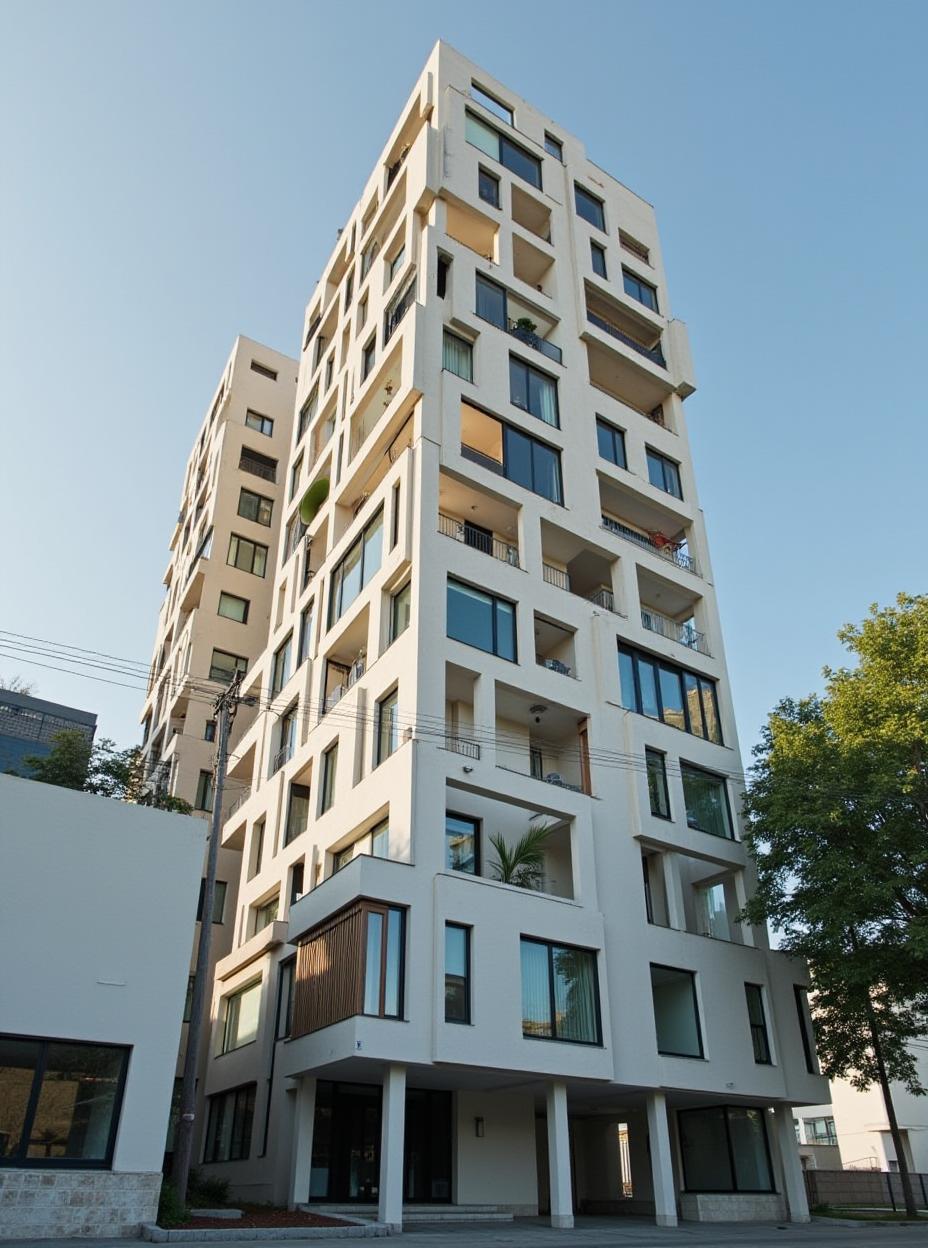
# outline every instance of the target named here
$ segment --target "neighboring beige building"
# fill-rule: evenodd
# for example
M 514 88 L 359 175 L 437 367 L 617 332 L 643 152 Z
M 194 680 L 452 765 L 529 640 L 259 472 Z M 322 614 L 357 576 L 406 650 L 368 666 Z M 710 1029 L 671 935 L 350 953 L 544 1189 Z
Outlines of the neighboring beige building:
M 279 445 L 274 517 L 283 537 L 259 578 L 225 562 L 242 477 L 234 457 L 211 478 L 218 525 L 195 620 L 200 656 L 187 667 L 200 680 L 213 646 L 248 659 L 228 776 L 238 795 L 224 822 L 223 847 L 242 862 L 216 973 L 197 1162 L 250 1199 L 376 1208 L 383 1222 L 401 1224 L 405 1205 L 455 1205 L 458 1214 L 549 1211 L 554 1225 L 571 1225 L 574 1208 L 653 1213 L 657 1220 L 808 1217 L 791 1108 L 825 1099 L 810 1040 L 803 967 L 769 950 L 765 931 L 736 922 L 752 880 L 738 826 L 740 759 L 705 530 L 698 504 L 682 402 L 695 388 L 685 326 L 672 317 L 653 209 L 588 159 L 583 144 L 443 43 L 436 45 L 307 303 L 292 433 Z M 183 735 L 170 744 L 165 706 L 149 733 L 190 779 L 208 767 L 209 747 L 197 745 L 207 710 L 189 698 Z M 538 827 L 548 831 L 534 888 L 499 880 L 494 836 L 511 846 Z M 266 630 L 215 618 L 219 591 L 259 601 Z M 185 648 L 176 643 L 162 665 L 182 698 Z M 224 437 L 245 437 L 243 405 L 229 405 Z M 309 495 L 308 529 L 297 511 Z

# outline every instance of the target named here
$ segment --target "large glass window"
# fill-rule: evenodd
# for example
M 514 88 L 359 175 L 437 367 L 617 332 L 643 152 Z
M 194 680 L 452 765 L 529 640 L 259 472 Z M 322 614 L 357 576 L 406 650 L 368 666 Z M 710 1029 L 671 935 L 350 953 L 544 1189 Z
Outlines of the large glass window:
M 221 590 L 219 599 L 217 614 L 236 622 L 247 623 L 249 608 L 249 601 Z
M 208 1098 L 208 1119 L 203 1161 L 208 1164 L 225 1161 L 247 1160 L 250 1152 L 256 1085 L 252 1083 Z
M 273 500 L 243 487 L 241 487 L 238 508 L 238 515 L 264 526 L 270 526 L 273 512 Z
M 258 576 L 264 577 L 266 569 L 268 550 L 267 546 L 259 544 L 233 533 L 230 538 L 230 542 L 227 560 L 228 565 Z
M 447 636 L 514 662 L 516 661 L 515 604 L 482 592 L 462 583 L 449 578 L 447 586 Z
M 243 656 L 238 656 L 213 648 L 208 679 L 224 683 L 230 683 L 234 677 L 236 672 L 245 673 L 248 667 L 248 659 Z
M 470 1023 L 470 928 L 455 923 L 445 923 L 445 1022 Z
M 400 1017 L 402 1013 L 402 993 L 405 934 L 405 911 L 395 907 L 368 906 L 366 914 L 366 929 L 363 1013 L 384 1017 Z
M 651 814 L 664 819 L 670 819 L 670 810 L 665 757 L 663 753 L 647 748 L 645 752 L 649 799 Z
M 728 839 L 733 839 L 733 835 L 726 783 L 723 778 L 681 762 L 681 771 L 687 819 L 687 823 L 690 828 Z
M 598 451 L 599 456 L 624 469 L 627 467 L 624 432 L 597 416 L 596 424 Z
M 626 294 L 640 302 L 656 313 L 659 311 L 658 305 L 657 292 L 654 286 L 627 269 L 623 268 L 623 285 Z
M 618 655 L 622 705 L 626 708 L 648 716 L 718 744 L 722 744 L 715 681 L 655 659 L 639 651 L 620 645 Z
M 502 329 L 508 329 L 507 308 L 507 293 L 505 288 L 477 273 L 476 278 L 476 315 Z
M 603 201 L 586 190 L 580 185 L 575 183 L 575 203 L 577 214 L 601 231 L 605 231 L 605 226 Z
M 746 1002 L 755 1063 L 769 1065 L 772 1061 L 764 1004 L 763 989 L 761 985 L 745 983 Z
M 703 1050 L 694 973 L 651 963 L 651 977 L 658 1052 L 669 1055 L 702 1058 Z
M 707 1108 L 677 1111 L 685 1190 L 695 1192 L 769 1192 L 774 1190 L 764 1110 L 752 1107 L 715 1106 Z
M 507 478 L 529 490 L 558 503 L 563 502 L 559 451 L 508 425 L 504 425 L 504 473 Z
M 659 489 L 679 499 L 683 498 L 678 465 L 670 459 L 647 447 L 646 452 L 648 474 L 650 483 Z
M 220 1052 L 226 1053 L 250 1043 L 256 1039 L 258 1033 L 262 983 L 259 979 L 225 998 L 224 1019 Z
M 480 823 L 477 819 L 447 811 L 446 816 L 446 860 L 448 869 L 476 875 L 479 871 L 480 861 Z
M 465 137 L 468 142 L 538 189 L 542 189 L 541 161 L 532 155 L 524 148 L 499 132 L 468 111 L 465 120 Z
M 601 1028 L 595 951 L 553 944 L 526 937 L 521 937 L 521 963 L 523 1035 L 533 1037 L 592 1044 L 601 1044 Z
M 512 403 L 552 426 L 559 427 L 559 419 L 557 385 L 556 379 L 513 356 L 510 356 L 509 368 L 510 374 L 510 395 Z
M 328 621 L 330 627 L 347 611 L 363 588 L 369 583 L 380 567 L 382 548 L 383 514 L 382 507 L 369 522 L 332 572 L 330 583 L 329 616 Z
M 398 693 L 395 689 L 392 693 L 377 703 L 376 722 L 376 735 L 375 766 L 383 762 L 395 752 L 399 743 L 398 698 Z
M 130 1050 L 124 1047 L 4 1035 L 0 1037 L 0 1165 L 50 1168 L 67 1165 L 101 1169 L 111 1165 L 127 1064 Z
M 469 382 L 473 382 L 473 348 L 471 343 L 446 329 L 443 334 L 443 368 Z

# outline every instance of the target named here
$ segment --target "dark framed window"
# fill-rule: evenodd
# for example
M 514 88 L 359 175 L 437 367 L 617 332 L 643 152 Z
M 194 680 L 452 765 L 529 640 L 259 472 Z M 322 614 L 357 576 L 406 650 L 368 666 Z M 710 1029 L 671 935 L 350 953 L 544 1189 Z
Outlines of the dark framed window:
M 248 600 L 221 590 L 217 610 L 217 614 L 226 618 L 243 624 L 247 623 L 250 604 Z
M 681 1057 L 703 1058 L 704 1054 L 696 988 L 696 977 L 694 972 L 652 963 L 650 968 L 658 1053 Z
M 512 404 L 526 411 L 555 428 L 559 428 L 559 417 L 557 383 L 556 379 L 511 354 L 509 360 L 510 388 L 510 399 Z
M 204 729 L 204 740 L 211 742 L 216 741 L 217 721 L 214 719 L 210 719 L 205 722 Z
M 470 987 L 471 965 L 471 931 L 469 927 L 454 923 L 445 923 L 445 1022 L 469 1024 L 471 1020 L 471 992 Z
M 330 578 L 330 588 L 328 622 L 329 628 L 344 614 L 380 568 L 383 536 L 383 511 L 381 507 L 355 540 L 334 569 Z
M 303 458 L 302 453 L 291 467 L 290 476 L 288 499 L 292 501 L 296 493 L 303 467 Z
M 193 995 L 195 979 L 195 975 L 189 975 L 187 985 L 183 1010 L 182 1019 L 182 1023 L 190 1023 L 192 1012 Z
M 391 496 L 391 528 L 390 549 L 393 550 L 398 545 L 401 516 L 401 484 L 398 480 L 392 485 Z
M 320 814 L 327 812 L 334 803 L 338 753 L 338 743 L 336 742 L 323 753 L 322 760 L 322 778 L 320 800 Z
M 648 923 L 652 924 L 655 922 L 654 913 L 654 901 L 651 882 L 651 864 L 653 855 L 646 855 L 642 854 L 642 864 L 643 884 L 646 907 L 646 915 Z
M 245 425 L 250 428 L 267 436 L 273 436 L 273 420 L 270 418 L 250 409 L 246 410 Z
M 237 514 L 242 517 L 267 527 L 272 523 L 273 500 L 241 486 Z
M 745 983 L 745 995 L 755 1063 L 767 1065 L 773 1064 L 766 1018 L 763 989 L 761 985 Z
M 517 662 L 516 607 L 514 603 L 483 592 L 449 577 L 447 585 L 447 636 L 513 662 Z
M 476 298 L 476 315 L 501 329 L 508 330 L 507 293 L 506 288 L 478 273 L 475 280 Z
M 279 693 L 289 678 L 292 647 L 292 632 L 285 640 L 275 653 L 272 666 L 271 683 L 270 692 L 272 697 Z
M 278 970 L 278 990 L 275 1039 L 284 1039 L 290 1036 L 292 1024 L 294 985 L 296 958 L 290 957 L 280 963 Z
M 411 616 L 411 582 L 407 581 L 403 586 L 391 595 L 390 614 L 390 642 L 395 641 L 406 629 L 409 625 Z
M 448 283 L 452 265 L 452 258 L 444 253 L 439 253 L 437 257 L 436 280 L 436 293 L 439 298 L 445 298 L 448 287 Z
M 718 744 L 722 744 L 716 685 L 714 681 L 620 644 L 618 651 L 622 706 L 629 709 Z
M 291 782 L 288 800 L 284 839 L 284 844 L 288 845 L 298 836 L 305 832 L 308 826 L 310 795 L 309 786 Z
M 314 605 L 311 601 L 301 612 L 299 632 L 297 665 L 300 666 L 310 656 L 312 642 L 313 609 Z
M 480 167 L 478 171 L 478 190 L 479 198 L 495 208 L 500 209 L 500 181 L 497 176 Z
M 249 662 L 248 657 L 234 655 L 214 648 L 212 652 L 209 675 L 209 679 L 219 682 L 230 683 L 237 672 L 244 674 L 247 670 Z
M 223 1027 L 221 1040 L 220 1053 L 224 1054 L 256 1041 L 259 1029 L 262 979 L 257 979 L 224 998 L 223 1007 Z
M 318 407 L 318 387 L 316 387 L 300 410 L 297 428 L 297 443 L 301 439 L 309 426 L 315 415 Z
M 243 446 L 240 453 L 239 470 L 261 477 L 275 483 L 278 461 L 248 447 Z
M 397 907 L 366 903 L 365 957 L 362 1013 L 379 1017 L 400 1018 L 403 1012 L 403 991 L 405 952 L 405 910 Z
M 277 751 L 273 758 L 271 768 L 272 773 L 280 769 L 292 758 L 296 743 L 298 701 L 294 701 L 279 718 L 278 725 L 278 746 Z
M 655 313 L 659 312 L 656 288 L 650 283 L 639 277 L 631 271 L 623 267 L 623 285 L 625 293 L 643 304 Z
M 199 811 L 211 812 L 213 807 L 213 789 L 214 779 L 212 770 L 201 770 L 198 777 L 194 808 Z
M 252 358 L 250 365 L 251 370 L 264 377 L 271 380 L 276 381 L 278 376 L 277 371 L 253 359 Z
M 203 1162 L 207 1164 L 228 1161 L 247 1160 L 250 1154 L 255 1101 L 256 1084 L 252 1083 L 208 1098 L 208 1117 Z
M 597 953 L 593 950 L 549 943 L 523 935 L 520 940 L 523 1036 L 598 1045 L 602 1043 L 597 962 Z
M 802 985 L 794 985 L 793 989 L 805 1065 L 808 1072 L 812 1074 L 818 1074 L 813 1036 L 813 1031 L 806 987 Z
M 576 211 L 579 216 L 598 229 L 605 232 L 605 225 L 603 201 L 575 182 L 574 186 Z
M 559 504 L 563 504 L 560 452 L 547 444 L 509 425 L 503 424 L 503 475 L 509 480 L 539 495 Z
M 591 260 L 593 273 L 607 281 L 606 253 L 605 249 L 599 244 L 592 240 L 590 241 L 591 253 Z
M 262 866 L 263 858 L 265 831 L 265 821 L 263 820 L 253 826 L 250 850 L 250 864 L 247 878 L 250 880 L 259 874 Z
M 473 347 L 471 343 L 446 329 L 443 333 L 443 369 L 456 375 L 469 382 L 473 382 Z
M 512 126 L 514 122 L 513 110 L 492 94 L 472 82 L 470 92 L 471 96 L 485 108 L 501 120 Z
M 649 480 L 652 485 L 679 499 L 683 498 L 678 464 L 650 448 L 646 448 L 646 454 Z
M 745 1106 L 714 1106 L 706 1108 L 679 1110 L 677 1115 L 685 1190 L 695 1192 L 740 1192 L 751 1193 L 772 1192 L 774 1187 L 765 1113 L 764 1109 Z
M 652 815 L 665 819 L 671 819 L 665 755 L 661 752 L 646 747 L 645 753 L 650 810 Z
M 392 755 L 399 746 L 398 691 L 394 690 L 378 702 L 376 710 L 376 729 L 375 766 L 379 765 Z
M 445 834 L 446 844 L 446 864 L 448 869 L 478 876 L 480 870 L 480 823 L 479 819 L 453 812 L 446 812 Z
M 213 907 L 213 913 L 212 920 L 213 924 L 222 924 L 224 920 L 224 912 L 227 890 L 227 881 L 217 879 L 214 884 Z M 201 878 L 196 915 L 196 922 L 202 921 L 202 916 L 205 892 L 205 880 Z
M 549 133 L 545 131 L 544 142 L 545 151 L 563 163 L 563 147 L 561 141 Z
M 687 823 L 690 828 L 726 839 L 734 839 L 727 784 L 723 777 L 682 762 L 681 768 Z
M 265 574 L 267 562 L 268 547 L 257 543 L 233 533 L 230 537 L 230 542 L 227 560 L 228 565 L 263 578 Z
M 365 346 L 362 353 L 361 380 L 365 380 L 372 370 L 376 356 L 376 336 L 373 336 Z
M 6 1034 L 0 1036 L 0 1167 L 106 1169 L 111 1167 L 130 1051 L 129 1047 Z
M 466 141 L 491 158 L 497 161 L 510 171 L 537 188 L 542 189 L 541 160 L 531 154 L 523 147 L 490 126 L 468 110 L 465 116 L 465 133 Z
M 624 432 L 597 415 L 596 421 L 597 443 L 599 456 L 621 468 L 627 469 Z

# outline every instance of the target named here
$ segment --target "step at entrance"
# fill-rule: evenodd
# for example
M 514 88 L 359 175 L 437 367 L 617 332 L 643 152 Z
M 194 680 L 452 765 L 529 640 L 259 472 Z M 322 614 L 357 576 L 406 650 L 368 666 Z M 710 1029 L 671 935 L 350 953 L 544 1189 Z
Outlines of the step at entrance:
M 513 1216 L 511 1212 L 496 1205 L 413 1204 L 403 1206 L 403 1223 L 420 1222 L 513 1222 Z M 351 1218 L 376 1220 L 378 1206 L 367 1204 L 314 1204 L 300 1205 L 301 1210 L 312 1213 Z

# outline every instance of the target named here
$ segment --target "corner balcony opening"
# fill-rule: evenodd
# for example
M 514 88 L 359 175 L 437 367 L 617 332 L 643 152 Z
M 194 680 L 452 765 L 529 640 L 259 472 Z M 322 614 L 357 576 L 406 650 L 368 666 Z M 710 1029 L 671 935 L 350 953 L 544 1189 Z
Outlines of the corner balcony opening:
M 447 663 L 445 669 L 445 720 L 444 737 L 439 746 L 466 759 L 481 760 L 481 751 L 479 739 L 480 731 L 474 720 L 474 692 L 477 674 L 453 664 Z
M 321 715 L 325 715 L 334 708 L 365 673 L 367 649 L 369 611 L 366 606 L 340 638 L 337 644 L 326 656 L 323 682 Z
M 512 218 L 514 222 L 547 243 L 551 243 L 551 213 L 548 207 L 514 184 L 511 189 L 511 202 Z
M 554 293 L 554 260 L 550 254 L 514 233 L 512 237 L 513 259 L 513 270 L 515 277 L 550 298 Z
M 605 533 L 629 543 L 669 564 L 698 576 L 702 575 L 699 565 L 691 552 L 688 540 L 688 527 L 672 509 L 653 502 L 634 489 L 599 474 L 600 505 L 602 525 Z
M 603 549 L 591 548 L 574 534 L 541 520 L 543 574 L 545 582 L 582 598 L 600 608 L 618 614 L 623 614 L 617 605 L 613 589 L 613 568 L 617 561 L 616 557 Z
M 461 201 L 448 199 L 446 203 L 446 232 L 449 237 L 492 263 L 498 263 L 498 225 L 494 220 Z
M 535 612 L 534 617 L 534 628 L 536 659 L 537 664 L 560 675 L 576 678 L 575 631 Z
M 531 777 L 546 784 L 588 795 L 592 793 L 586 717 L 567 706 L 543 701 L 531 694 L 498 684 L 496 690 L 496 756 L 498 768 Z
M 658 576 L 639 566 L 637 574 L 642 626 L 649 631 L 704 655 L 711 655 L 705 634 L 698 629 L 694 613 L 701 596 L 695 593 L 686 585 L 677 585 L 670 579 Z
M 402 376 L 402 337 L 391 354 L 381 365 L 376 376 L 370 384 L 366 396 L 351 418 L 350 433 L 350 458 L 353 459 L 378 425 L 398 395 Z
M 438 531 L 445 536 L 513 567 L 520 567 L 518 536 L 518 510 L 509 503 L 464 483 L 446 472 L 441 472 L 439 480 L 439 500 Z
M 649 413 L 666 402 L 673 390 L 665 368 L 640 349 L 602 328 L 598 321 L 606 321 L 600 316 L 597 321 L 590 319 L 580 334 L 587 347 L 589 377 L 591 384 L 614 399 L 643 413 Z
M 675 850 L 668 860 L 667 851 L 642 846 L 643 885 L 648 922 L 655 926 L 676 928 L 693 934 L 737 944 L 744 944 L 744 933 L 736 918 L 742 907 L 738 897 L 737 879 L 740 872 L 720 863 L 698 858 Z
M 548 340 L 558 325 L 557 319 L 537 306 L 530 305 L 498 283 L 477 273 L 475 316 L 511 335 L 558 364 L 562 363 L 562 353 L 560 347 Z
M 463 457 L 501 476 L 504 472 L 503 449 L 503 426 L 500 421 L 489 416 L 466 402 L 461 403 L 461 452 Z

